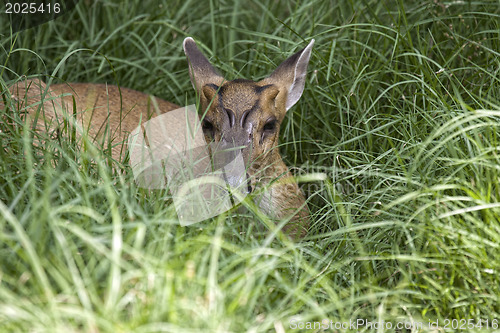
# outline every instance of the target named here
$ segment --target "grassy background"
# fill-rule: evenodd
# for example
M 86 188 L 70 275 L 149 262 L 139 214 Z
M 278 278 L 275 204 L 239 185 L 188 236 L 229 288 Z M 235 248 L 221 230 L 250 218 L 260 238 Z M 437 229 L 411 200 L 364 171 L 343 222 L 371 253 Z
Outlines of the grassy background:
M 9 108 L 0 111 L 0 332 L 293 332 L 293 321 L 384 321 L 395 325 L 400 321 L 437 322 L 443 331 L 444 320 L 483 320 L 483 329 L 500 325 L 500 187 L 499 125 L 500 115 L 500 8 L 497 1 L 234 1 L 102 1 L 82 1 L 71 14 L 39 27 L 11 35 L 5 22 L 1 23 L 0 54 L 2 97 L 9 104 L 5 86 L 22 75 L 43 77 L 54 82 L 105 82 L 141 90 L 180 104 L 193 104 L 194 97 L 181 44 L 185 36 L 192 36 L 228 79 L 240 77 L 259 80 L 313 37 L 316 41 L 304 95 L 282 124 L 282 154 L 298 175 L 316 172 L 327 173 L 326 181 L 303 184 L 314 217 L 308 238 L 295 245 L 255 233 L 255 227 L 262 222 L 252 214 L 239 214 L 235 211 L 187 228 L 179 226 L 167 192 L 149 192 L 136 188 L 129 175 L 92 160 L 69 140 L 55 140 L 44 147 L 33 147 L 29 130 L 24 130 L 19 113 Z M 357 331 L 373 331 L 363 325 Z

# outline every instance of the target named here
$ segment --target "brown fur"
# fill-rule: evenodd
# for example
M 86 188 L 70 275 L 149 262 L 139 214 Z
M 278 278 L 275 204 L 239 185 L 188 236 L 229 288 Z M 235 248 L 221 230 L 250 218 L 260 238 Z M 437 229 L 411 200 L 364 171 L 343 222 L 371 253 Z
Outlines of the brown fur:
M 157 115 L 179 108 L 177 105 L 144 93 L 129 89 L 102 84 L 75 83 L 69 84 L 52 84 L 49 89 L 41 80 L 19 81 L 10 88 L 11 93 L 18 102 L 18 110 L 28 107 L 28 111 L 32 116 L 37 109 L 39 100 L 44 100 L 43 107 L 39 115 L 37 126 L 38 130 L 45 130 L 45 125 L 50 124 L 48 128 L 57 129 L 65 119 L 72 118 L 73 113 L 76 113 L 76 122 L 88 135 L 90 139 L 103 148 L 111 147 L 112 158 L 119 161 L 124 154 L 123 143 L 127 141 L 128 134 L 142 122 L 146 121 Z M 72 106 L 76 104 L 76 111 Z
M 288 108 L 296 102 L 302 93 L 312 41 L 306 49 L 295 54 L 280 65 L 270 77 L 258 82 L 243 80 L 226 81 L 222 78 L 198 49 L 192 38 L 187 38 L 183 44 L 189 62 L 191 79 L 200 99 L 201 110 L 207 110 L 203 125 L 204 132 L 207 139 L 245 147 L 242 152 L 247 164 L 251 191 L 257 193 L 255 201 L 268 216 L 278 219 L 291 219 L 284 229 L 285 233 L 294 239 L 299 239 L 306 234 L 309 223 L 309 213 L 304 196 L 279 154 L 278 145 L 279 129 Z M 37 102 L 44 101 L 40 120 L 37 124 L 37 129 L 54 129 L 59 127 L 64 119 L 71 119 L 73 112 L 76 112 L 76 122 L 89 137 L 104 148 L 111 147 L 112 157 L 120 162 L 124 152 L 123 144 L 127 139 L 128 134 L 140 124 L 155 116 L 179 108 L 174 104 L 134 90 L 101 84 L 74 83 L 70 84 L 55 84 L 47 88 L 45 84 L 38 80 L 18 81 L 9 90 L 19 103 L 21 109 L 27 106 L 31 114 L 38 108 Z
M 303 193 L 299 188 L 288 168 L 284 163 L 277 147 L 278 143 L 280 125 L 285 115 L 285 109 L 284 100 L 280 101 L 275 100 L 279 91 L 275 85 L 267 85 L 259 82 L 236 80 L 224 82 L 220 87 L 210 86 L 205 86 L 201 100 L 201 110 L 208 110 L 204 121 L 210 122 L 213 127 L 213 134 L 206 133 L 207 142 L 211 141 L 232 140 L 236 146 L 247 146 L 242 150 L 244 159 L 247 163 L 251 189 L 255 192 L 264 191 L 256 200 L 260 208 L 269 216 L 278 220 L 292 216 L 291 221 L 284 227 L 284 231 L 295 239 L 303 237 L 307 232 L 309 213 Z M 274 130 L 264 129 L 267 123 L 273 123 Z

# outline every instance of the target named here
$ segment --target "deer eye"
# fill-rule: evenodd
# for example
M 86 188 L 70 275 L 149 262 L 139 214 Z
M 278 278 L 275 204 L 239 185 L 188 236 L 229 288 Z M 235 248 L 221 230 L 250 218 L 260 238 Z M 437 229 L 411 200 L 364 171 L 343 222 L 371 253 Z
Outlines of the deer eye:
M 204 119 L 202 123 L 202 130 L 205 132 L 209 132 L 210 135 L 213 135 L 214 130 L 214 126 L 213 123 L 208 120 Z
M 272 119 L 267 120 L 265 124 L 264 123 L 263 131 L 268 132 L 274 131 L 276 127 L 277 123 L 277 120 L 274 118 L 270 118 Z
M 212 130 L 213 128 L 213 124 L 209 121 L 205 119 L 202 124 L 203 129 L 206 130 Z

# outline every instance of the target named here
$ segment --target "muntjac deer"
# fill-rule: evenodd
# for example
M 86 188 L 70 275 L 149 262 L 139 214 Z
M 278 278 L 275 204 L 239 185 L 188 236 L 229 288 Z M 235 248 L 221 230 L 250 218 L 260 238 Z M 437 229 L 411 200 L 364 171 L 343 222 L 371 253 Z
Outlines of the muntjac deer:
M 277 220 L 290 219 L 283 229 L 290 238 L 299 239 L 306 235 L 309 224 L 309 212 L 304 196 L 281 157 L 277 147 L 280 127 L 287 112 L 299 99 L 303 93 L 307 69 L 314 40 L 305 48 L 285 60 L 269 77 L 257 82 L 241 79 L 226 81 L 214 68 L 197 47 L 192 38 L 185 38 L 183 45 L 188 62 L 190 77 L 199 99 L 200 113 L 205 115 L 202 120 L 202 130 L 207 142 L 228 143 L 242 148 L 241 153 L 247 164 L 247 175 L 248 191 L 262 194 L 255 196 L 255 202 L 266 215 Z M 75 83 L 71 84 L 52 84 L 48 89 L 43 82 L 37 80 L 19 81 L 9 89 L 14 99 L 28 107 L 31 114 L 43 102 L 43 113 L 39 116 L 44 120 L 43 127 L 37 122 L 37 129 L 59 127 L 63 110 L 76 115 L 76 120 L 92 140 L 104 148 L 110 147 L 113 159 L 121 161 L 124 155 L 128 135 L 141 123 L 163 113 L 179 108 L 177 105 L 137 91 L 100 84 Z

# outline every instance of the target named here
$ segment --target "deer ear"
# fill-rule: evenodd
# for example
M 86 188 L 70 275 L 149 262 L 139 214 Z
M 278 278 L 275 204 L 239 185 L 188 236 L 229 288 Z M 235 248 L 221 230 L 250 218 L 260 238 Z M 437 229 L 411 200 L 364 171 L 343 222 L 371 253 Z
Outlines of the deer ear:
M 278 98 L 286 96 L 285 106 L 286 110 L 290 109 L 300 98 L 303 92 L 305 83 L 305 79 L 312 49 L 315 40 L 313 39 L 307 46 L 307 47 L 291 56 L 278 66 L 274 72 L 267 78 L 261 81 L 262 84 L 272 84 L 278 86 L 280 92 Z
M 196 89 L 199 96 L 201 96 L 204 86 L 208 84 L 214 84 L 219 86 L 223 83 L 224 79 L 216 70 L 198 48 L 193 38 L 189 37 L 183 41 L 183 48 L 188 61 L 190 77 L 194 88 Z

